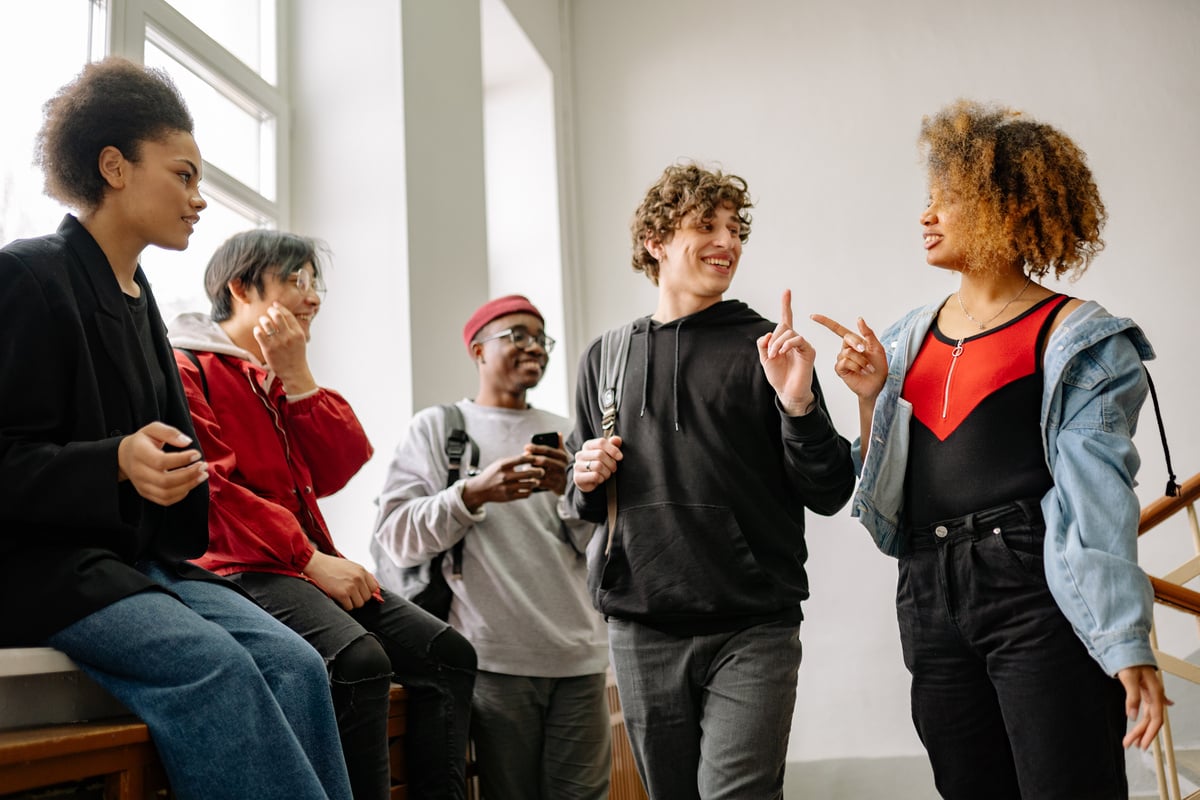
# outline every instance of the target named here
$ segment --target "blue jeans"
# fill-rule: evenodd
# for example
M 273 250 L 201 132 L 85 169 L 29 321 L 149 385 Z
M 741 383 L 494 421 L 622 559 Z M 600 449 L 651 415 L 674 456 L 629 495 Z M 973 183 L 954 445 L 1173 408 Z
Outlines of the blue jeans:
M 404 739 L 409 796 L 426 800 L 460 800 L 466 796 L 465 763 L 472 691 L 477 660 L 472 646 L 452 627 L 399 596 L 382 589 L 383 603 L 372 600 L 348 613 L 313 584 L 301 578 L 274 574 L 245 572 L 230 577 L 271 614 L 307 640 L 327 661 L 335 710 L 355 800 L 384 800 L 391 796 L 387 728 L 390 687 L 393 675 L 407 690 L 407 727 Z
M 897 610 L 905 663 L 912 675 L 911 701 L 914 724 L 929 756 L 938 790 L 946 800 L 1069 800 L 1126 800 L 1128 792 L 1121 741 L 1126 729 L 1123 688 L 1091 658 L 1047 589 L 1042 554 L 1045 527 L 1037 499 L 1012 503 L 910 531 L 912 551 L 899 562 Z
M 182 580 L 157 564 L 138 564 L 139 569 L 178 596 L 151 590 L 125 597 L 52 635 L 46 642 L 74 659 L 84 671 L 147 724 L 176 797 L 185 800 L 236 800 L 257 799 L 350 800 L 351 793 L 339 743 L 323 660 L 305 641 L 228 586 L 196 580 Z
M 519 676 L 480 671 L 477 677 L 473 705 L 472 733 L 482 796 L 490 800 L 604 800 L 608 797 L 611 768 L 610 719 L 605 693 L 606 675 L 600 674 L 556 678 Z
M 633 622 L 609 619 L 610 651 L 627 729 L 639 774 L 651 800 L 733 800 L 781 798 L 785 763 L 802 652 L 797 623 L 767 623 L 732 632 L 695 636 L 673 636 Z

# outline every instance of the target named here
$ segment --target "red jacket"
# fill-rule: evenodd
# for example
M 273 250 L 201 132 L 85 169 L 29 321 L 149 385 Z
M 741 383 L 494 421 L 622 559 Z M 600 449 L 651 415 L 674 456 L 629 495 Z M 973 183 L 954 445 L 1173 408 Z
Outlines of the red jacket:
M 206 392 L 198 370 L 184 352 L 175 352 L 200 447 L 209 468 L 209 549 L 195 563 L 220 574 L 254 571 L 299 576 L 316 550 L 339 556 L 316 500 L 340 490 L 374 453 L 359 421 L 344 398 L 336 392 L 321 388 L 313 395 L 289 403 L 277 377 L 266 391 L 261 385 L 267 371 L 237 356 L 194 351 L 205 375 Z

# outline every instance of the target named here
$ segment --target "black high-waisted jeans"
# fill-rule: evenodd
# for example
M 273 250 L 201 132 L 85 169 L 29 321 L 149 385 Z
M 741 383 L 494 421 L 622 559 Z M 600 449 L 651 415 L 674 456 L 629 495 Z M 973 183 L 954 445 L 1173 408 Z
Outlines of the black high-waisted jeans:
M 912 675 L 911 701 L 914 724 L 930 758 L 938 790 L 946 800 L 1078 800 L 1126 800 L 1128 793 L 1121 740 L 1125 731 L 1124 692 L 1118 680 L 1105 674 L 1075 634 L 1048 590 L 1043 565 L 1044 524 L 1038 500 L 1023 500 L 909 531 L 912 547 L 899 563 L 897 611 L 905 663 Z

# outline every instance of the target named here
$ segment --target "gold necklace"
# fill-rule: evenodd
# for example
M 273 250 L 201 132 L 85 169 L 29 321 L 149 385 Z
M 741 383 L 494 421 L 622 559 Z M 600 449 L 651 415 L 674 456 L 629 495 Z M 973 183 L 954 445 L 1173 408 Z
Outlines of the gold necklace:
M 1030 274 L 1018 293 L 1001 307 L 999 311 L 991 317 L 985 321 L 981 321 L 976 318 L 967 311 L 961 297 L 961 292 L 956 292 L 956 297 L 961 310 L 968 319 L 977 324 L 980 330 L 986 329 L 987 325 L 995 320 L 1014 302 L 1022 296 L 1024 292 L 1030 284 L 1032 276 Z

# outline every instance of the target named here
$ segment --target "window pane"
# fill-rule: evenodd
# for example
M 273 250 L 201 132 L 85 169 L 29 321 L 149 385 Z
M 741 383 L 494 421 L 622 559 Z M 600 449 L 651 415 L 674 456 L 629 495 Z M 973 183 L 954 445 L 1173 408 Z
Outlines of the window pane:
M 42 105 L 63 85 L 75 77 L 90 59 L 99 58 L 103 53 L 92 50 L 93 44 L 103 40 L 105 4 L 82 0 L 41 0 L 36 3 L 0 2 L 0 31 L 18 32 L 54 31 L 53 35 L 37 36 L 36 47 L 0 46 L 0 76 L 4 76 L 3 101 L 3 122 L 0 126 L 0 245 L 13 239 L 52 233 L 65 211 L 61 205 L 45 196 L 41 171 L 33 165 L 34 140 L 42 122 Z
M 235 233 L 261 226 L 260 221 L 242 213 L 209 192 L 201 185 L 201 190 L 208 202 L 208 207 L 201 212 L 201 219 L 190 239 L 189 247 L 182 252 L 162 250 L 155 247 L 147 248 L 143 253 L 140 262 L 150 281 L 164 320 L 169 323 L 174 316 L 185 311 L 208 312 L 211 308 L 204 289 L 204 272 L 210 258 L 220 244 Z
M 168 3 L 268 82 L 276 84 L 275 17 L 275 0 L 167 0 Z
M 165 69 L 172 77 L 185 99 L 195 121 L 195 138 L 203 157 L 266 198 L 274 201 L 276 193 L 274 168 L 275 152 L 275 118 L 262 110 L 251 111 L 215 87 L 149 39 L 145 46 L 145 60 L 148 65 Z

